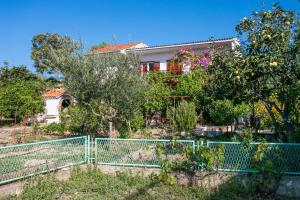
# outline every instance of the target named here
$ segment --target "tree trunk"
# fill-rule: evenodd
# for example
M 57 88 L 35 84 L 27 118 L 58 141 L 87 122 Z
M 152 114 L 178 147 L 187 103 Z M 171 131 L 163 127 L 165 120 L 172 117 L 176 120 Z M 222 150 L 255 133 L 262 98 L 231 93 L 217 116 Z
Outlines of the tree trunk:
M 255 131 L 255 136 L 259 135 L 258 134 L 258 127 L 256 123 L 256 116 L 255 107 L 255 103 L 256 102 L 252 101 L 251 109 L 251 113 L 252 117 L 250 117 L 250 127 L 253 127 Z
M 112 121 L 109 121 L 109 137 L 113 136 L 112 135 L 113 129 L 113 125 Z
M 295 134 L 295 132 L 296 134 L 295 129 L 291 122 L 289 118 L 289 114 L 286 111 L 286 109 L 284 109 L 284 113 L 283 111 L 282 116 L 285 128 L 287 132 L 288 138 L 289 141 L 292 142 L 296 142 Z
M 270 107 L 265 101 L 265 107 L 268 112 L 270 116 L 275 129 L 275 133 L 278 134 L 278 125 L 276 119 L 276 118 L 273 111 L 272 110 L 272 104 Z
M 14 124 L 16 127 L 17 121 L 17 111 L 15 111 L 14 120 Z
M 131 122 L 129 121 L 127 121 L 128 130 L 131 135 L 132 131 Z

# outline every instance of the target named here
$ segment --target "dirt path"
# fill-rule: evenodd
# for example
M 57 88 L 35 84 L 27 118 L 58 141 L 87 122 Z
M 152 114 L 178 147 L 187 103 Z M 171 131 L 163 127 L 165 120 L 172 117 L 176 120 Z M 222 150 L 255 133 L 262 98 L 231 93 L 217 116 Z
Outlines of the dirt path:
M 0 146 L 12 144 L 14 139 L 14 134 L 16 134 L 18 132 L 23 132 L 25 127 L 26 132 L 30 132 L 31 131 L 31 127 L 26 127 L 20 126 L 22 127 L 18 126 L 20 127 L 4 127 L 0 128 Z

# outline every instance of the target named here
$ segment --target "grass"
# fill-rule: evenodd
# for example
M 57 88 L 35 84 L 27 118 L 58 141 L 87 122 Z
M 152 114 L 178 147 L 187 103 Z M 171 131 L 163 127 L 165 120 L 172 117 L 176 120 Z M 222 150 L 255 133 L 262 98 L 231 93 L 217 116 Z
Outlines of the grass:
M 232 200 L 253 199 L 257 200 L 262 199 L 281 199 L 274 196 L 262 196 L 250 190 L 245 189 L 236 183 L 229 183 L 219 188 L 219 190 L 210 190 L 197 187 L 191 187 L 176 185 L 168 185 L 158 181 L 152 176 L 145 178 L 141 176 L 131 176 L 125 173 L 119 173 L 116 175 L 112 175 L 104 174 L 95 169 L 89 169 L 85 171 L 77 169 L 71 173 L 70 179 L 64 182 L 59 182 L 50 176 L 47 178 L 37 178 L 32 180 L 26 185 L 22 194 L 8 199 L 13 200 L 50 200 L 55 199 L 66 200 L 68 199 L 73 200 L 94 200 L 98 199 L 113 200 L 156 200 L 163 199 L 186 200 L 215 200 L 225 200 L 229 199 Z

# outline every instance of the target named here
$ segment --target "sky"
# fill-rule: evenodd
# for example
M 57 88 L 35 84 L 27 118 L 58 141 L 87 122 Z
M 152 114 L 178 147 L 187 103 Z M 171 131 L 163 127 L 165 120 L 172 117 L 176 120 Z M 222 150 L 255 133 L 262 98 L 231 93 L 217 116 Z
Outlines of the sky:
M 58 33 L 64 35 L 68 35 L 76 39 L 80 39 L 84 41 L 86 48 L 102 42 L 115 43 L 142 42 L 148 45 L 157 45 L 206 40 L 212 37 L 217 38 L 236 37 L 237 34 L 234 29 L 239 20 L 246 16 L 250 16 L 251 12 L 261 10 L 262 0 L 146 0 L 0 0 L 0 67 L 4 61 L 8 61 L 9 65 L 26 65 L 31 71 L 35 71 L 32 60 L 30 59 L 31 47 L 31 40 L 34 35 L 41 33 Z M 272 3 L 279 2 L 282 7 L 286 9 L 300 11 L 300 0 L 285 0 L 279 1 L 265 0 L 265 6 L 267 10 L 271 8 Z

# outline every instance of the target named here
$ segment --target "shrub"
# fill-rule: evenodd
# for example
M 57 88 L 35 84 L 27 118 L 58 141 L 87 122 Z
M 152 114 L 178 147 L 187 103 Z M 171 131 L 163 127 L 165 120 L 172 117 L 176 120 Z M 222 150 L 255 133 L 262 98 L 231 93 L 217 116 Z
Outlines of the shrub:
M 130 131 L 129 131 L 127 126 L 122 126 L 118 129 L 119 133 L 119 137 L 122 138 L 129 138 L 130 136 Z
M 174 107 L 168 108 L 167 113 L 167 120 L 168 118 L 170 124 L 174 130 L 181 131 L 188 131 L 195 127 L 197 122 L 197 115 L 196 110 L 195 112 L 196 107 L 194 103 L 189 103 L 185 101 L 182 101 L 177 108 L 172 108 Z
M 140 112 L 135 112 L 134 115 L 133 119 L 131 123 L 132 129 L 136 131 L 143 128 L 145 126 L 145 122 L 143 114 Z
M 234 105 L 232 101 L 226 99 L 224 100 L 217 100 L 212 103 L 212 106 L 209 111 L 209 114 L 213 121 L 216 125 L 229 125 L 233 123 L 235 118 L 239 117 L 240 116 L 245 116 L 248 114 L 249 110 L 249 106 L 246 104 L 242 104 Z
M 107 124 L 106 124 L 95 115 L 87 108 L 83 106 L 78 105 L 74 105 L 76 106 L 69 107 L 68 111 L 62 115 L 61 116 L 61 121 L 70 132 L 76 134 L 89 134 L 94 135 L 99 132 L 99 131 L 107 128 Z
M 45 133 L 52 134 L 56 133 L 60 134 L 64 134 L 65 130 L 65 128 L 63 124 L 54 123 L 50 123 L 50 124 L 43 126 L 42 129 Z

